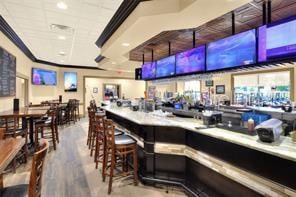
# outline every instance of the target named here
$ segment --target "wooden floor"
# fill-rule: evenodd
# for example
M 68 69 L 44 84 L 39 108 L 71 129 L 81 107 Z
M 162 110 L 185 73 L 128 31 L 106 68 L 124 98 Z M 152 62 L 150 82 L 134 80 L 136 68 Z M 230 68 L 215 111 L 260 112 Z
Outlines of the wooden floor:
M 93 158 L 89 156 L 89 151 L 86 145 L 86 136 L 88 124 L 88 119 L 82 119 L 82 120 L 74 125 L 74 124 L 60 128 L 60 144 L 58 144 L 56 151 L 51 150 L 48 155 L 43 180 L 42 196 L 55 197 L 86 197 L 90 196 L 94 197 L 109 196 L 146 197 L 151 196 L 155 197 L 178 196 L 186 196 L 183 192 L 179 191 L 174 188 L 169 188 L 167 194 L 165 189 L 144 186 L 140 184 L 139 186 L 134 186 L 131 178 L 118 180 L 114 182 L 111 195 L 107 195 L 108 178 L 106 182 L 102 182 L 100 172 L 101 165 L 99 169 L 95 169 L 95 165 L 93 162 Z M 28 164 L 19 167 L 16 174 L 8 174 L 4 176 L 4 182 L 5 186 L 26 183 L 29 181 L 30 162 Z

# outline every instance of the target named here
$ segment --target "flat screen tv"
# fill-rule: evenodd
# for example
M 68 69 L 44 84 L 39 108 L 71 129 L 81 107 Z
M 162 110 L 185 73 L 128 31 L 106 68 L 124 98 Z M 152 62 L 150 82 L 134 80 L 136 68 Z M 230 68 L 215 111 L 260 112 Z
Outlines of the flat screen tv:
M 178 53 L 176 56 L 176 74 L 185 74 L 189 73 L 200 72 L 205 71 L 205 47 L 204 45 L 199 47 L 188 50 L 184 52 Z
M 57 83 L 57 75 L 56 71 L 48 70 L 37 68 L 32 68 L 32 84 L 35 85 L 50 85 L 55 86 Z
M 67 92 L 77 92 L 77 72 L 64 72 L 64 91 Z
M 256 30 L 254 29 L 248 31 L 237 34 L 220 40 L 212 42 L 207 45 L 207 52 L 206 63 L 208 71 L 221 70 L 228 68 L 231 68 L 239 66 L 248 65 L 256 63 Z
M 142 79 L 154 79 L 156 74 L 156 62 L 148 62 L 142 65 Z
M 174 55 L 172 56 L 171 56 L 158 60 L 156 64 L 156 77 L 158 78 L 171 76 L 175 75 L 175 55 Z
M 283 58 L 292 56 L 296 55 L 296 18 L 284 22 L 261 26 L 258 30 L 258 62 L 262 62 L 274 59 Z

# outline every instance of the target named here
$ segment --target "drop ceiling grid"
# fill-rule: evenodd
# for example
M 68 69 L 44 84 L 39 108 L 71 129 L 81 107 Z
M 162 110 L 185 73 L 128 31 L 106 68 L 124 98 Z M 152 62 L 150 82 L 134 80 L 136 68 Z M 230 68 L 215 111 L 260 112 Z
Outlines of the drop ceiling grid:
M 122 2 L 122 0 L 63 0 L 68 6 L 68 10 L 61 10 L 56 7 L 56 5 L 59 0 L 0 0 L 0 13 L 4 18 L 20 37 L 27 46 L 38 59 L 49 61 L 61 64 L 92 66 L 96 67 L 97 65 L 94 60 L 98 54 L 99 50 L 94 43 L 104 29 L 107 24 Z M 52 24 L 58 24 L 68 26 L 74 28 L 74 33 L 60 32 L 51 30 L 50 25 Z M 61 35 L 66 36 L 66 40 L 59 40 L 57 37 Z M 60 56 L 59 51 L 64 51 L 67 56 Z

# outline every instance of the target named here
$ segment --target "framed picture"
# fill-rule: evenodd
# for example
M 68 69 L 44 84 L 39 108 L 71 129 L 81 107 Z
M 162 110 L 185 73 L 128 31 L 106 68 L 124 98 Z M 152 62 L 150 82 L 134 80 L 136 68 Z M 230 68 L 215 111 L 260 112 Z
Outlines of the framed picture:
M 103 96 L 104 100 L 107 100 L 120 98 L 121 91 L 120 84 L 103 84 Z
M 214 81 L 212 80 L 207 80 L 206 82 L 205 80 L 205 85 L 206 87 L 210 87 L 214 86 Z
M 77 92 L 77 72 L 64 72 L 64 91 L 67 92 Z
M 225 85 L 216 85 L 216 94 L 225 94 Z
M 93 93 L 98 93 L 98 88 L 96 87 L 93 88 Z

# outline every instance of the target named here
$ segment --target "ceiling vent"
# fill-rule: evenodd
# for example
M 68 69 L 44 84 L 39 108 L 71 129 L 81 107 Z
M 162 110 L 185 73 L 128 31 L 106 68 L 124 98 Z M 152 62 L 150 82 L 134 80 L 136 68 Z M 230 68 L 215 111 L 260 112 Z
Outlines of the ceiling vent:
M 52 31 L 60 33 L 61 32 L 71 34 L 75 33 L 74 32 L 74 28 L 68 26 L 57 24 L 52 24 L 51 23 L 50 28 Z

